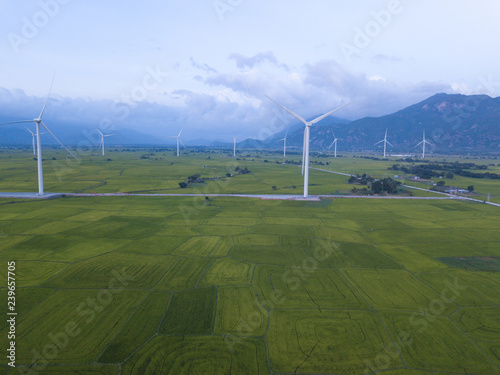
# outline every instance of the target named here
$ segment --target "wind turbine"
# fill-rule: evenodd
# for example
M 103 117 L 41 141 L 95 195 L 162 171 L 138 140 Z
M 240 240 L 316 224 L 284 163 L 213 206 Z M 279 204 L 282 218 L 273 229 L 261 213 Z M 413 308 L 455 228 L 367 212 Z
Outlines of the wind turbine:
M 304 135 L 303 162 L 304 186 L 304 198 L 308 197 L 309 170 L 309 148 L 310 128 L 312 125 L 317 123 L 337 111 L 347 106 L 348 104 L 340 107 L 329 112 L 310 121 L 307 121 L 299 115 L 295 113 L 283 106 L 273 99 L 266 95 L 266 97 L 300 121 L 305 125 Z
M 422 158 L 425 158 L 425 152 L 426 144 L 430 145 L 431 147 L 431 143 L 428 142 L 425 137 L 425 128 L 423 131 L 423 140 L 416 145 L 415 147 L 418 147 L 421 143 L 423 147 Z
M 283 139 L 280 139 L 280 141 L 284 141 L 284 143 L 283 156 L 286 157 L 286 144 L 287 136 L 289 129 L 290 128 L 288 128 L 285 135 Z
M 176 138 L 177 142 L 177 156 L 178 158 L 180 154 L 179 153 L 179 141 L 183 146 L 185 149 L 185 146 L 182 141 L 181 139 L 180 141 L 180 136 L 182 132 L 183 129 L 181 129 L 181 130 L 177 136 L 169 137 L 167 138 Z
M 337 155 L 337 145 L 338 137 L 337 139 L 333 133 L 334 137 L 334 141 L 332 143 L 329 147 L 329 149 L 334 145 L 335 145 L 334 152 L 334 156 L 336 159 Z
M 387 128 L 385 134 L 385 135 L 383 140 L 379 141 L 380 142 L 375 143 L 375 145 L 379 144 L 383 142 L 384 144 L 384 160 L 386 157 L 386 147 L 388 143 L 391 147 L 395 147 L 388 141 L 387 140 Z
M 42 154 L 40 126 L 43 126 L 48 133 L 72 156 L 77 159 L 59 140 L 48 128 L 42 121 L 42 118 L 52 89 L 54 78 L 53 78 L 48 94 L 43 107 L 38 117 L 34 119 L 30 120 L 24 120 L 5 123 L 0 125 L 5 125 L 23 123 L 30 123 L 34 122 L 36 126 L 36 134 L 35 132 L 37 143 L 36 147 L 37 155 L 38 179 L 39 190 L 38 195 L 44 196 L 43 177 Z
M 236 157 L 236 137 L 233 137 L 233 157 Z
M 105 156 L 104 139 L 104 137 L 108 137 L 113 135 L 115 134 L 112 134 L 104 135 L 100 130 L 96 128 L 96 129 L 99 133 L 101 136 L 101 141 L 99 145 L 102 149 L 102 156 Z
M 33 155 L 36 155 L 35 142 L 35 140 L 36 134 L 32 132 L 29 128 L 25 127 L 31 134 L 32 136 L 32 141 Z

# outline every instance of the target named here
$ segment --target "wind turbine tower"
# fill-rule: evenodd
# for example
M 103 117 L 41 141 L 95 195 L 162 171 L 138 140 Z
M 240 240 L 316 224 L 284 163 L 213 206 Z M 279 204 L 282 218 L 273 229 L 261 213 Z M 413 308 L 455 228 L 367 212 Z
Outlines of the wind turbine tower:
M 384 144 L 384 155 L 383 157 L 385 160 L 386 156 L 386 147 L 388 143 L 391 147 L 395 147 L 387 140 L 387 128 L 385 134 L 385 135 L 383 140 L 380 141 L 375 144 L 375 145 L 379 144 L 383 142 Z
M 286 157 L 286 144 L 287 136 L 289 129 L 287 129 L 286 133 L 283 139 L 279 140 L 284 142 L 283 157 Z
M 41 125 L 70 155 L 77 159 L 59 140 L 49 129 L 42 121 L 42 118 L 53 86 L 54 78 L 53 79 L 47 97 L 40 113 L 38 117 L 34 119 L 30 120 L 25 120 L 17 121 L 1 124 L 0 125 L 5 125 L 21 123 L 30 123 L 34 122 L 36 127 L 36 152 L 38 175 L 38 186 L 39 188 L 38 195 L 42 196 L 44 195 L 43 176 L 42 154 L 41 139 Z
M 233 137 L 233 157 L 236 157 L 236 137 Z
M 36 155 L 35 142 L 36 134 L 32 132 L 29 128 L 25 127 L 31 134 L 32 136 L 32 143 L 33 155 Z
M 102 156 L 106 156 L 105 155 L 104 138 L 107 137 L 114 135 L 115 134 L 111 134 L 105 135 L 98 129 L 96 129 L 99 133 L 101 135 L 101 139 L 99 147 L 103 148 L 102 149 Z
M 179 143 L 181 143 L 185 148 L 185 146 L 180 138 L 180 136 L 182 132 L 183 129 L 181 129 L 181 130 L 177 136 L 169 137 L 168 137 L 169 139 L 174 138 L 176 138 L 177 142 L 177 156 L 178 158 L 180 154 L 179 151 Z
M 310 121 L 306 121 L 304 118 L 288 109 L 277 102 L 273 99 L 268 96 L 267 97 L 277 105 L 286 111 L 305 125 L 304 136 L 303 164 L 304 178 L 304 198 L 308 197 L 309 170 L 309 149 L 310 127 L 315 124 L 334 113 L 348 105 L 345 105 L 329 112 Z
M 334 156 L 336 159 L 337 155 L 337 146 L 338 138 L 335 137 L 335 134 L 334 136 L 334 140 L 330 146 L 329 145 L 329 149 L 334 145 L 335 145 L 334 152 Z
M 425 154 L 426 144 L 430 145 L 431 147 L 431 143 L 428 142 L 425 137 L 425 128 L 423 131 L 423 140 L 416 145 L 415 147 L 417 147 L 422 144 L 423 149 L 422 153 L 422 157 L 423 159 L 425 158 Z

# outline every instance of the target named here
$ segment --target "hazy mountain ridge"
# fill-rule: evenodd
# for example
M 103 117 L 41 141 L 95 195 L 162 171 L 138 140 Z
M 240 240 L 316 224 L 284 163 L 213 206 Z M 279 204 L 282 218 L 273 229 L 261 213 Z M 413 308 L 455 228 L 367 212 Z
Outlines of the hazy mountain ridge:
M 430 98 L 389 115 L 378 117 L 367 117 L 345 124 L 331 124 L 311 127 L 311 140 L 310 149 L 315 150 L 324 150 L 334 141 L 333 132 L 339 140 L 338 150 L 349 150 L 353 151 L 382 149 L 382 145 L 373 145 L 384 138 L 385 129 L 389 130 L 387 138 L 394 148 L 388 146 L 389 151 L 416 153 L 420 150 L 414 146 L 421 141 L 425 130 L 426 138 L 433 146 L 428 146 L 428 150 L 443 152 L 460 151 L 476 151 L 485 152 L 500 151 L 500 97 L 494 98 L 484 95 L 469 96 L 457 94 L 436 94 Z M 287 136 L 287 145 L 292 148 L 302 147 L 303 126 Z M 282 142 L 270 137 L 262 142 L 262 146 L 282 147 Z M 330 119 L 326 119 L 321 123 L 327 123 Z
M 407 153 L 418 153 L 421 149 L 414 146 L 422 140 L 422 133 L 425 129 L 427 140 L 433 145 L 426 148 L 433 152 L 500 152 L 500 97 L 494 98 L 484 95 L 437 94 L 429 98 L 389 115 L 378 117 L 367 117 L 350 122 L 336 117 L 329 117 L 311 127 L 311 150 L 326 150 L 334 140 L 334 134 L 339 139 L 338 151 L 382 150 L 382 145 L 373 145 L 383 139 L 386 128 L 388 131 L 388 140 L 395 148 L 388 146 L 388 152 Z M 50 117 L 46 121 L 47 125 L 63 143 L 74 146 L 85 144 L 96 148 L 99 143 L 98 133 L 94 128 L 73 123 L 66 117 L 53 122 Z M 106 132 L 116 134 L 106 139 L 108 145 L 172 145 L 176 141 L 163 139 L 134 130 L 122 128 Z M 18 113 L 23 112 L 17 103 L 19 98 L 30 100 L 26 104 L 29 108 L 41 106 L 40 99 L 28 98 L 20 89 L 17 93 L 0 90 L 4 103 L 12 103 L 13 107 L 7 106 L 2 109 L 2 122 L 19 120 Z M 26 146 L 31 144 L 31 136 L 22 124 L 0 127 L 0 146 Z M 237 148 L 263 148 L 282 149 L 286 128 L 263 140 L 247 139 L 237 141 Z M 288 128 L 287 147 L 289 151 L 302 149 L 304 125 L 293 121 Z M 215 147 L 232 147 L 232 142 L 205 140 L 201 137 L 194 142 L 183 141 L 187 144 L 205 145 Z M 51 105 L 64 106 L 67 99 L 56 98 L 52 100 Z M 44 134 L 42 144 L 55 145 L 56 141 Z M 81 99 L 79 112 L 85 110 L 85 101 Z M 34 125 L 27 123 L 27 127 L 34 132 Z M 72 125 L 62 125 L 67 122 Z M 95 123 L 99 123 L 97 116 Z

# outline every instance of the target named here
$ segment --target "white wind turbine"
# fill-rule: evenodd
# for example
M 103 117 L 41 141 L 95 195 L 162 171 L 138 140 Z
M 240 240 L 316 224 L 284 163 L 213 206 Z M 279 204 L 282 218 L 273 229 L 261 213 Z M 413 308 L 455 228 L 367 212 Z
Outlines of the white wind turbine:
M 304 198 L 308 197 L 309 168 L 309 147 L 310 127 L 315 124 L 339 110 L 343 108 L 348 105 L 348 104 L 331 111 L 310 121 L 307 121 L 299 115 L 293 112 L 280 104 L 273 99 L 268 96 L 265 96 L 269 99 L 300 121 L 305 125 L 304 135 L 303 162 L 304 186 Z
M 25 127 L 31 134 L 32 136 L 32 143 L 33 155 L 36 155 L 35 142 L 35 140 L 36 134 L 32 132 L 29 128 Z
M 337 155 L 337 147 L 338 137 L 337 139 L 333 133 L 334 137 L 334 140 L 330 146 L 329 147 L 330 150 L 332 146 L 335 145 L 334 152 L 334 156 L 336 159 Z
M 42 196 L 44 195 L 43 178 L 42 154 L 40 125 L 43 126 L 48 133 L 72 156 L 77 159 L 59 140 L 48 128 L 42 121 L 42 118 L 51 92 L 54 79 L 53 79 L 46 100 L 40 114 L 37 118 L 30 120 L 24 120 L 5 123 L 0 125 L 5 125 L 21 123 L 29 123 L 34 122 L 36 126 L 36 134 L 35 132 L 37 142 L 36 147 L 37 155 L 38 177 L 38 182 L 39 190 L 38 195 Z
M 233 137 L 233 157 L 236 157 L 236 137 Z
M 180 154 L 179 153 L 179 143 L 181 143 L 185 149 L 185 145 L 183 143 L 181 139 L 180 141 L 180 136 L 182 132 L 183 129 L 181 129 L 181 130 L 177 136 L 169 137 L 167 138 L 176 138 L 177 142 L 177 156 L 178 158 Z
M 385 135 L 383 140 L 379 141 L 380 142 L 375 143 L 375 145 L 379 144 L 383 142 L 384 144 L 384 158 L 386 158 L 386 147 L 388 143 L 391 147 L 395 147 L 388 141 L 387 140 L 387 128 L 385 134 Z
M 416 145 L 415 147 L 418 147 L 421 143 L 423 147 L 422 158 L 425 158 L 425 152 L 426 144 L 430 145 L 431 147 L 431 143 L 428 142 L 425 137 L 425 128 L 423 131 L 423 140 Z
M 287 136 L 289 129 L 290 128 L 288 128 L 285 135 L 283 139 L 281 139 L 279 140 L 284 142 L 283 156 L 286 157 L 286 144 Z
M 101 136 L 101 140 L 99 146 L 102 150 L 102 156 L 106 156 L 105 155 L 104 138 L 107 137 L 112 136 L 115 134 L 110 134 L 104 135 L 100 130 L 96 128 L 96 129 L 99 133 Z

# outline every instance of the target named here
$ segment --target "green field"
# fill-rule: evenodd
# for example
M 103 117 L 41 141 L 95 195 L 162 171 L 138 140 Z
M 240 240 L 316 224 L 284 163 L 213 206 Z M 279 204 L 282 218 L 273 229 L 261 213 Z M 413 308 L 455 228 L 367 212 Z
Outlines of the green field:
M 301 162 L 301 155 L 292 154 L 284 158 L 278 154 L 261 151 L 242 151 L 236 159 L 230 157 L 230 153 L 219 150 L 211 151 L 192 149 L 184 150 L 180 158 L 173 156 L 171 149 L 117 149 L 109 148 L 106 158 L 94 154 L 88 150 L 75 149 L 78 160 L 71 159 L 61 150 L 44 150 L 44 171 L 45 191 L 50 192 L 82 192 L 108 193 L 112 192 L 145 193 L 191 193 L 302 194 L 303 182 L 299 166 L 282 164 L 285 161 Z M 390 157 L 386 160 L 372 160 L 349 155 L 335 159 L 326 153 L 311 154 L 311 167 L 324 170 L 310 170 L 310 194 L 349 194 L 352 186 L 346 185 L 347 176 L 325 172 L 330 171 L 345 173 L 367 174 L 377 178 L 392 177 L 400 173 L 386 169 L 394 164 L 411 165 L 400 161 L 395 157 Z M 28 192 L 37 190 L 36 162 L 29 150 L 0 150 L 0 192 Z M 478 199 L 486 200 L 489 193 L 493 202 L 500 203 L 500 184 L 497 180 L 477 179 L 455 176 L 454 179 L 446 181 L 449 185 L 464 188 L 474 185 Z M 474 160 L 454 159 L 450 157 L 436 157 L 429 160 L 437 162 L 449 161 L 472 162 L 483 165 L 495 163 L 487 169 L 493 173 L 499 173 L 500 169 L 495 160 Z M 178 183 L 197 172 L 206 179 L 204 184 L 195 184 L 187 189 L 180 189 Z M 416 190 L 412 190 L 413 196 L 440 196 L 434 193 Z M 252 173 L 244 175 L 237 175 L 235 170 L 238 166 L 242 168 L 247 167 Z M 427 189 L 427 183 L 410 182 L 406 180 L 409 185 Z M 226 177 L 227 172 L 235 176 Z
M 67 374 L 378 374 L 389 375 L 500 374 L 500 274 L 496 265 L 500 256 L 500 209 L 486 204 L 447 200 L 326 199 L 319 202 L 266 200 L 228 197 L 212 198 L 208 201 L 191 197 L 114 197 L 79 197 L 48 200 L 0 199 L 0 256 L 5 268 L 0 277 L 3 300 L 0 310 L 7 317 L 7 261 L 16 261 L 16 369 L 10 369 L 5 354 L 0 361 L 0 373 Z M 156 156 L 164 160 L 138 159 L 142 153 L 109 153 L 112 162 L 98 161 L 90 155 L 60 181 L 47 164 L 47 191 L 114 191 L 151 190 L 155 192 L 179 192 L 177 183 L 190 174 L 209 170 L 216 176 L 225 174 L 222 158 L 186 155 L 186 161 L 178 162 L 170 154 Z M 231 177 L 221 192 L 273 193 L 273 184 L 289 193 L 299 194 L 301 177 L 296 167 L 257 161 L 239 164 L 257 172 L 253 175 Z M 28 158 L 21 151 L 1 163 L 2 191 L 34 191 L 34 169 L 18 169 Z M 345 178 L 320 172 L 311 173 L 312 193 L 345 191 Z M 1 350 L 7 353 L 9 328 L 5 318 L 0 325 Z M 365 160 L 347 157 L 342 168 Z M 368 160 L 364 170 L 378 169 L 377 162 Z M 98 181 L 108 181 L 98 188 Z M 207 186 L 218 186 L 213 180 Z

